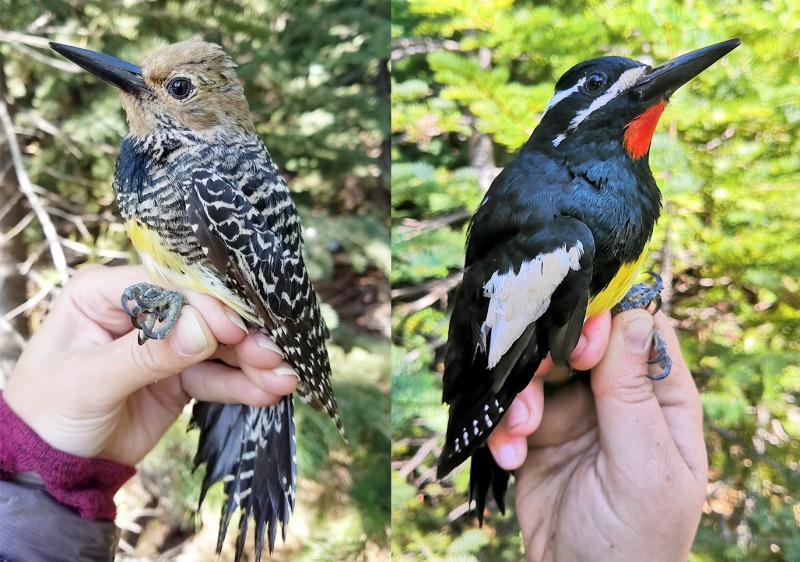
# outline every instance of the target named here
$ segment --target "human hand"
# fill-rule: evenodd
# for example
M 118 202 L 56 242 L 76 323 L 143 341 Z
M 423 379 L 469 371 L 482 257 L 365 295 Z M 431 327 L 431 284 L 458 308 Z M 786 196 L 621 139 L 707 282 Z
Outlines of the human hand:
M 56 449 L 84 457 L 100 457 L 133 466 L 150 451 L 192 396 L 198 400 L 268 406 L 296 389 L 297 379 L 293 369 L 283 360 L 277 345 L 261 333 L 249 333 L 236 313 L 211 296 L 181 289 L 187 300 L 171 333 L 165 340 L 150 340 L 140 347 L 129 317 L 119 305 L 124 288 L 149 277 L 142 266 L 84 268 L 66 285 L 42 325 L 25 348 L 10 377 L 3 394 L 6 402 L 42 439 Z
M 631 560 L 668 561 L 686 559 L 699 522 L 706 490 L 707 460 L 702 428 L 702 412 L 698 392 L 681 354 L 675 335 L 663 313 L 652 316 L 645 310 L 632 310 L 616 316 L 610 326 L 607 350 L 599 362 L 594 359 L 606 340 L 602 319 L 584 329 L 585 349 L 571 362 L 579 369 L 592 368 L 591 385 L 573 384 L 555 389 L 545 402 L 540 382 L 524 391 L 527 411 L 532 413 L 510 429 L 505 424 L 491 445 L 498 462 L 512 460 L 510 467 L 518 460 L 522 466 L 516 471 L 516 506 L 528 560 L 557 560 Z M 657 373 L 659 366 L 648 364 L 653 326 L 661 333 L 673 362 L 671 375 L 662 381 L 652 381 L 644 375 Z M 522 431 L 536 431 L 527 439 L 525 455 L 513 455 Z M 505 459 L 500 448 L 510 443 L 511 447 Z

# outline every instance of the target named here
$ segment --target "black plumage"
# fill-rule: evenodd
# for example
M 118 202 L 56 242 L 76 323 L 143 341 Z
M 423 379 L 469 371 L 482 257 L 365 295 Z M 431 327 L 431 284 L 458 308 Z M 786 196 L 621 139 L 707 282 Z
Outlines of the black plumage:
M 654 68 L 623 57 L 603 57 L 582 62 L 563 75 L 541 121 L 515 159 L 497 176 L 470 222 L 463 281 L 457 292 L 450 324 L 443 379 L 443 401 L 450 405 L 447 433 L 439 464 L 440 478 L 472 456 L 469 490 L 481 522 L 489 489 L 503 511 L 509 475 L 497 465 L 485 444 L 517 394 L 525 388 L 548 352 L 556 364 L 563 365 L 577 344 L 585 318 L 613 308 L 633 285 L 661 209 L 661 195 L 649 167 L 649 146 L 658 119 L 673 92 L 739 44 L 738 38 L 694 51 Z M 653 344 L 658 347 L 660 339 L 656 333 Z

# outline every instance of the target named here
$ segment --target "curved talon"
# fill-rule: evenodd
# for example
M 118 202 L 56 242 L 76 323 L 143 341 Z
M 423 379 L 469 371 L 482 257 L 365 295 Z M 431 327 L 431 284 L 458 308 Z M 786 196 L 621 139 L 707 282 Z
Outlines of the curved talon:
M 662 372 L 656 375 L 647 375 L 650 380 L 660 380 L 665 378 L 670 374 L 672 365 L 672 360 L 669 355 L 664 341 L 657 330 L 653 330 L 653 349 L 656 353 L 655 357 L 647 361 L 648 364 L 657 364 L 662 368 Z
M 146 339 L 154 339 L 158 340 L 163 339 L 167 336 L 168 330 L 166 332 L 154 328 L 155 321 L 150 322 L 146 322 L 142 324 L 141 330 Z M 151 322 L 154 326 L 148 326 Z M 148 316 L 148 319 L 154 317 Z
M 138 283 L 125 289 L 121 298 L 121 307 L 131 318 L 133 326 L 140 331 L 138 341 L 141 346 L 149 339 L 161 340 L 167 337 L 176 322 L 182 306 L 187 302 L 180 293 L 164 289 L 158 286 L 147 283 Z
M 657 314 L 660 310 L 663 303 L 662 296 L 660 292 L 656 295 L 656 296 L 651 303 L 651 304 L 655 303 L 655 305 L 651 313 L 653 315 Z
M 129 292 L 134 287 L 130 287 L 124 291 L 121 297 L 121 306 L 126 313 L 127 314 L 132 317 L 137 316 L 141 309 L 138 303 L 131 307 L 129 303 L 136 302 L 135 296 Z
M 656 356 L 650 359 L 646 362 L 648 365 L 659 364 L 659 365 L 665 360 L 669 359 L 669 355 L 667 354 L 666 350 L 661 350 Z

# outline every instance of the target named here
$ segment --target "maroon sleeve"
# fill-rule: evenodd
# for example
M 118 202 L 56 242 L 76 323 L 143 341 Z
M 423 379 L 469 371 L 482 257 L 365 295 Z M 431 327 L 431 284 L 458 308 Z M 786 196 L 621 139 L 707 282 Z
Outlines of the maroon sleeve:
M 0 480 L 9 480 L 12 475 L 24 472 L 34 472 L 40 476 L 48 493 L 61 503 L 77 510 L 81 518 L 113 521 L 116 515 L 116 507 L 113 500 L 114 495 L 127 480 L 135 474 L 135 468 L 106 459 L 80 457 L 53 448 L 39 437 L 5 402 L 0 391 Z

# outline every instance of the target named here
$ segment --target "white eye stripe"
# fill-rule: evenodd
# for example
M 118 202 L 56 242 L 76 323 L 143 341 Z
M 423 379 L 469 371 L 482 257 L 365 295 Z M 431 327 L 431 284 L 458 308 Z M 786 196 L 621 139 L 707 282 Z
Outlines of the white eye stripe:
M 565 131 L 554 138 L 552 143 L 555 148 L 564 140 L 569 132 L 574 130 L 594 112 L 606 105 L 620 94 L 628 90 L 635 85 L 638 80 L 646 71 L 647 67 L 642 66 L 626 70 L 610 88 L 601 96 L 595 99 L 590 106 L 576 114 Z
M 568 131 L 574 129 L 594 112 L 604 106 L 620 94 L 634 86 L 640 77 L 645 73 L 646 67 L 642 66 L 626 70 L 614 84 L 610 87 L 606 93 L 594 100 L 590 106 L 577 114 L 571 122 Z
M 542 115 L 542 119 L 549 110 L 564 99 L 570 96 L 574 93 L 585 83 L 587 78 L 583 77 L 573 86 L 569 89 L 556 92 L 551 99 Z

